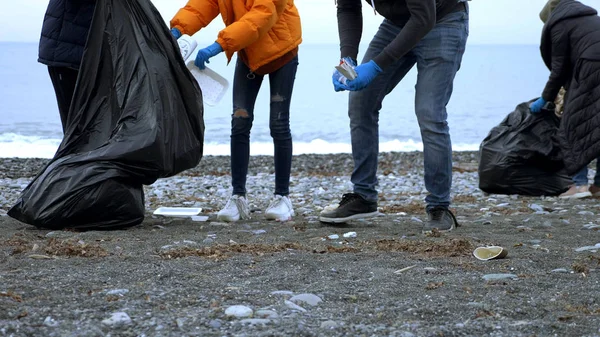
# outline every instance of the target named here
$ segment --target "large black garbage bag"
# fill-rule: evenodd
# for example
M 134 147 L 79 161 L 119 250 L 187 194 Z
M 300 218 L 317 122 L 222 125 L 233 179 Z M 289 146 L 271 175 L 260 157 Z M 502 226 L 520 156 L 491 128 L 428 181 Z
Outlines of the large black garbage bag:
M 171 176 L 197 165 L 202 157 L 204 128 L 202 95 L 198 85 L 185 66 L 177 45 L 159 13 L 149 0 L 98 0 L 67 123 L 65 136 L 52 160 L 25 189 L 15 205 L 7 212 L 11 217 L 37 227 L 55 229 L 69 228 L 84 229 L 118 229 L 138 224 L 144 219 L 144 205 L 143 184 L 151 184 L 159 178 Z
M 494 194 L 513 194 L 535 196 L 550 196 L 557 195 L 567 190 L 572 181 L 565 173 L 561 153 L 556 136 L 560 121 L 553 111 L 543 111 L 537 114 L 529 113 L 529 102 L 519 104 L 498 126 L 491 130 L 480 146 L 479 181 L 479 186 L 482 191 Z

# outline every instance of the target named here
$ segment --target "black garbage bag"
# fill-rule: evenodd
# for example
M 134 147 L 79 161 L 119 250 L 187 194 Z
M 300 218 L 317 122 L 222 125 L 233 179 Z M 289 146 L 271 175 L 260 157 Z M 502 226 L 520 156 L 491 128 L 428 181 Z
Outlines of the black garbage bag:
M 519 104 L 498 126 L 492 129 L 480 145 L 479 180 L 479 186 L 482 191 L 493 194 L 513 194 L 535 196 L 550 196 L 557 195 L 567 190 L 571 182 L 570 177 L 566 175 L 559 145 L 556 136 L 560 121 L 553 111 L 547 109 L 535 115 L 529 112 L 529 102 Z
M 24 190 L 17 202 L 8 212 L 11 217 L 37 227 L 53 229 L 73 228 L 82 230 L 124 228 L 141 223 L 145 214 L 143 185 L 151 184 L 159 178 L 171 176 L 197 165 L 202 158 L 204 130 L 202 95 L 199 86 L 185 66 L 177 44 L 159 13 L 149 0 L 98 0 L 80 70 L 63 140 L 54 157 Z

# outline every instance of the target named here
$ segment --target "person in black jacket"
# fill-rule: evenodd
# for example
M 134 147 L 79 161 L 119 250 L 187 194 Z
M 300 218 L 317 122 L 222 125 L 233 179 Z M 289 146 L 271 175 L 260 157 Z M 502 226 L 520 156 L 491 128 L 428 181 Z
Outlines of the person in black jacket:
M 62 126 L 64 134 L 66 127 L 66 123 L 85 46 L 95 7 L 96 0 L 51 0 L 47 8 L 42 27 L 39 49 L 38 62 L 47 65 L 49 73 L 56 95 Z
M 550 71 L 550 75 L 540 98 L 531 104 L 530 108 L 533 113 L 539 112 L 545 103 L 554 101 L 560 89 L 564 86 L 566 93 L 562 118 L 558 133 L 558 137 L 563 155 L 567 174 L 574 175 L 593 160 L 600 156 L 600 17 L 595 9 L 575 0 L 550 0 L 539 15 L 545 23 L 542 32 L 540 51 L 543 59 Z
M 377 164 L 379 148 L 378 119 L 383 100 L 416 64 L 418 72 L 416 87 L 415 110 L 421 131 L 424 151 L 424 174 L 425 186 L 429 194 L 426 198 L 428 219 L 422 230 L 425 234 L 434 230 L 449 231 L 458 225 L 454 216 L 449 209 L 452 174 L 452 150 L 447 119 L 446 107 L 451 97 L 454 78 L 460 67 L 468 35 L 468 7 L 465 0 L 366 0 L 375 12 L 385 17 L 364 56 L 362 63 L 355 68 L 357 78 L 349 80 L 336 71 L 332 77 L 335 91 L 350 91 L 348 112 L 350 118 L 352 151 L 354 168 L 351 178 L 355 191 L 343 195 L 338 207 L 321 213 L 320 221 L 327 223 L 340 223 L 359 218 L 377 216 Z M 355 66 L 363 25 L 361 6 L 363 0 L 337 0 L 337 12 L 341 59 Z M 396 113 L 402 113 L 400 106 L 396 101 Z

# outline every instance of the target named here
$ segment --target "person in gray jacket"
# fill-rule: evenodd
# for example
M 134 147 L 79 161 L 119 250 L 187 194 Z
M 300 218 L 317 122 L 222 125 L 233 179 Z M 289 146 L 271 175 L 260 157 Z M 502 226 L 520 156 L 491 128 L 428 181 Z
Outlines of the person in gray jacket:
M 425 186 L 429 193 L 425 200 L 428 219 L 423 228 L 424 234 L 433 230 L 448 231 L 459 225 L 449 208 L 452 173 L 452 150 L 446 108 L 452 93 L 454 77 L 460 67 L 468 35 L 468 4 L 462 0 L 368 0 L 374 11 L 384 17 L 363 58 L 362 63 L 355 68 L 357 78 L 347 81 L 337 72 L 332 76 L 335 91 L 350 91 L 348 112 L 350 119 L 352 150 L 354 168 L 351 178 L 354 188 L 353 193 L 345 193 L 336 209 L 320 213 L 320 221 L 327 223 L 342 223 L 354 219 L 375 216 L 377 212 L 377 193 L 378 127 L 379 114 L 383 100 L 416 64 L 418 73 L 416 86 L 415 109 L 421 132 L 424 150 L 424 174 Z M 341 59 L 355 66 L 363 25 L 361 0 L 337 0 L 337 12 Z

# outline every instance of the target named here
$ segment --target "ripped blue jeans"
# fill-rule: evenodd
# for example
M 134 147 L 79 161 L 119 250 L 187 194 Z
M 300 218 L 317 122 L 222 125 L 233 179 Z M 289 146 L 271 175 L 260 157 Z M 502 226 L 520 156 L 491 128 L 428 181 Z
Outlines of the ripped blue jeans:
M 233 194 L 245 196 L 246 192 L 246 182 L 250 153 L 250 133 L 254 118 L 254 107 L 258 93 L 265 75 L 252 74 L 246 64 L 238 58 L 234 75 L 233 92 L 233 109 L 231 129 L 231 167 Z M 270 116 L 269 121 L 270 133 L 274 144 L 275 194 L 285 196 L 289 194 L 289 186 L 292 156 L 292 138 L 290 128 L 289 113 L 292 94 L 298 62 L 297 56 L 275 72 L 268 74 L 270 87 Z

